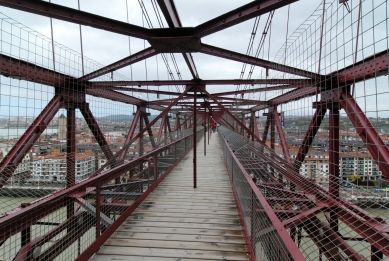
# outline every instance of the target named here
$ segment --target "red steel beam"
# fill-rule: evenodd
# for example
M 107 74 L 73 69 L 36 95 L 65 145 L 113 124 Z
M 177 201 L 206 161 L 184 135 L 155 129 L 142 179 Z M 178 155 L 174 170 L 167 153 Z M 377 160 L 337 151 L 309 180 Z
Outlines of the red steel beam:
M 264 14 L 282 7 L 297 1 L 298 0 L 261 0 L 257 1 L 254 1 L 238 8 L 215 18 L 200 25 L 194 28 L 194 36 L 200 38 L 214 33 L 227 28 L 243 22 L 253 18 Z
M 285 156 L 287 161 L 290 161 L 290 154 L 286 140 L 280 120 L 278 113 L 277 108 L 274 108 L 273 111 L 273 116 L 274 122 L 276 126 L 278 134 L 279 134 L 279 138 L 283 152 Z
M 141 105 L 143 102 L 142 100 L 125 94 L 114 91 L 108 90 L 95 90 L 90 89 L 86 90 L 86 92 L 87 94 L 92 95 L 98 97 L 109 99 L 115 101 L 123 102 L 124 103 L 137 105 Z
M 294 167 L 296 171 L 299 171 L 301 164 L 304 160 L 315 137 L 323 119 L 326 113 L 326 107 L 320 106 L 318 106 L 308 128 L 298 152 L 295 159 L 294 163 Z
M 0 0 L 0 5 L 19 10 L 28 12 L 69 22 L 104 30 L 128 36 L 136 37 L 142 39 L 147 39 L 150 37 L 154 36 L 154 33 L 148 29 L 112 19 L 67 7 L 44 1 L 18 0 Z
M 138 108 L 133 119 L 130 127 L 125 141 L 123 147 L 124 149 L 120 155 L 119 159 L 122 160 L 124 159 L 126 154 L 127 154 L 129 146 L 129 141 L 132 140 L 137 124 L 141 114 L 141 111 L 139 107 Z
M 259 133 L 258 124 L 255 116 L 255 112 L 252 112 L 252 116 L 251 114 L 252 118 L 254 131 L 254 134 L 258 137 L 259 137 Z
M 69 78 L 68 76 L 53 71 L 22 60 L 13 58 L 3 54 L 0 54 L 0 74 L 4 76 L 9 77 L 16 79 L 29 81 L 43 84 L 51 86 L 56 86 L 60 85 L 64 83 L 65 79 Z
M 387 180 L 389 180 L 389 150 L 384 143 L 381 138 L 376 131 L 374 127 L 366 116 L 352 96 L 347 92 L 343 90 L 341 93 L 339 100 L 340 104 L 347 114 L 348 117 L 356 129 L 357 132 L 365 144 L 370 153 L 378 165 L 380 170 Z
M 147 128 L 148 133 L 151 144 L 153 148 L 153 149 L 157 148 L 153 135 L 153 133 L 151 127 Z M 147 114 L 143 111 L 142 113 L 143 119 L 145 123 L 146 126 L 149 126 L 149 120 Z
M 265 143 L 267 139 L 269 127 L 270 127 L 271 123 L 272 119 L 271 121 L 272 116 L 270 115 L 268 115 L 267 118 L 264 128 L 262 136 L 262 141 Z
M 389 67 L 389 50 L 385 50 L 360 61 L 341 70 L 329 74 L 325 76 L 326 79 L 316 84 L 319 88 L 317 90 L 307 87 L 296 89 L 281 95 L 271 100 L 270 101 L 272 105 L 277 105 L 311 96 L 321 92 L 321 90 L 329 90 L 352 84 L 364 81 L 387 74 Z M 257 111 L 265 108 L 268 106 L 260 105 L 251 109 Z
M 62 96 L 56 94 L 52 99 L 25 132 L 19 139 L 10 151 L 4 158 L 0 163 L 0 188 L 4 186 L 6 182 L 12 175 L 24 157 L 38 139 L 59 109 L 64 106 Z
M 176 8 L 173 0 L 157 0 L 157 1 L 166 20 L 170 28 L 177 28 L 182 27 L 182 25 Z M 183 56 L 193 77 L 195 78 L 199 78 L 199 76 L 192 56 L 191 53 L 182 53 Z
M 61 237 L 56 239 L 54 244 L 44 250 L 41 255 L 50 260 L 54 258 L 82 235 L 89 229 L 93 226 L 93 222 L 83 222 L 80 224 L 77 222 L 81 219 L 86 220 L 91 219 L 90 213 L 85 212 L 79 212 L 70 217 L 62 223 L 52 230 L 44 235 L 36 237 L 35 239 L 21 248 L 15 256 L 14 261 L 18 261 L 33 260 L 33 252 L 36 247 L 40 247 L 49 242 L 55 237 L 62 233 L 66 230 L 65 235 L 61 235 Z
M 79 78 L 79 81 L 85 81 L 93 79 L 105 74 L 115 71 L 119 69 L 138 62 L 144 60 L 153 56 L 157 54 L 157 53 L 154 48 L 150 47 L 143 50 L 118 61 L 104 67 Z
M 67 105 L 67 129 L 66 136 L 67 140 L 66 141 L 66 187 L 68 188 L 76 184 L 76 179 L 76 116 L 75 107 Z M 66 206 L 67 212 L 67 217 L 68 219 L 73 216 L 74 212 L 74 200 L 68 197 Z
M 228 50 L 213 46 L 204 44 L 202 42 L 200 52 L 214 56 L 223 58 L 231 60 L 245 63 L 261 67 L 291 74 L 309 78 L 312 79 L 320 80 L 324 76 L 308 71 L 272 62 L 258 58 L 252 56 L 246 55 Z
M 241 85 L 248 84 L 246 85 L 263 84 L 267 84 L 274 85 L 278 84 L 297 85 L 305 84 L 310 85 L 315 85 L 315 81 L 308 79 L 232 79 L 210 80 L 197 79 L 193 80 L 160 80 L 138 81 L 97 81 L 91 82 L 89 88 L 106 88 L 110 89 L 114 87 L 125 86 L 135 86 L 139 87 L 146 86 L 185 85 L 193 85 L 197 84 L 204 85 Z M 246 90 L 241 90 L 244 92 Z
M 227 109 L 218 101 L 215 97 L 205 90 L 205 88 L 200 87 L 201 91 L 205 93 L 211 99 L 225 112 L 232 117 L 233 120 L 241 127 L 251 135 L 255 135 L 241 122 Z M 254 136 L 259 143 L 263 143 L 262 142 L 258 137 Z
M 174 131 L 177 131 L 179 127 L 181 129 L 181 128 L 186 129 L 188 128 L 187 125 L 188 120 L 193 116 L 193 112 L 188 116 L 185 115 L 184 117 L 184 121 L 181 123 L 180 124 L 178 128 L 175 128 Z
M 7 77 L 39 83 L 55 87 L 58 86 L 64 86 L 71 82 L 75 82 L 78 80 L 76 78 L 55 72 L 49 69 L 44 68 L 31 63 L 27 62 L 4 55 L 0 55 L 1 60 L 0 65 L 0 74 Z M 94 96 L 122 102 L 127 103 L 138 105 L 143 103 L 147 103 L 147 101 L 109 90 L 99 90 L 87 89 L 86 93 Z M 150 108 L 161 111 L 165 109 L 164 107 L 156 105 L 150 105 Z M 83 85 L 87 86 L 90 85 L 90 82 L 87 82 Z
M 158 148 L 161 144 L 161 140 L 164 127 L 164 126 L 166 122 L 166 112 L 162 117 L 158 133 L 157 140 L 157 146 Z
M 307 83 L 297 84 L 293 85 L 295 84 L 286 83 L 286 85 L 280 85 L 276 86 L 266 87 L 251 89 L 245 89 L 234 91 L 218 93 L 212 94 L 218 96 L 233 95 L 249 93 L 255 93 L 271 91 L 278 90 L 292 89 L 299 88 L 305 88 L 307 87 L 312 89 L 317 87 L 312 87 L 312 84 Z M 308 81 L 312 82 L 312 80 L 305 80 L 305 79 L 301 81 Z
M 108 160 L 112 159 L 113 158 L 113 154 L 101 130 L 89 107 L 89 105 L 90 104 L 86 103 L 80 106 L 79 107 L 79 111 L 80 110 L 89 128 L 93 134 L 97 142 L 100 146 L 104 154 Z

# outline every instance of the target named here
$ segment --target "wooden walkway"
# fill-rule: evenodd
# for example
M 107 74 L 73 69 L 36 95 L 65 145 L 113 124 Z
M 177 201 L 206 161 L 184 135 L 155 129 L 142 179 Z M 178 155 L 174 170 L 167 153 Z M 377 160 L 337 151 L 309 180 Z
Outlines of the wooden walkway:
M 232 260 L 249 260 L 248 254 L 237 210 L 218 139 L 217 133 L 213 133 L 205 157 L 203 149 L 203 139 L 197 144 L 198 174 L 198 188 L 193 190 L 193 154 L 189 153 L 160 184 L 102 247 L 92 260 L 97 261 L 117 260 L 136 261 L 144 260 L 167 261 Z

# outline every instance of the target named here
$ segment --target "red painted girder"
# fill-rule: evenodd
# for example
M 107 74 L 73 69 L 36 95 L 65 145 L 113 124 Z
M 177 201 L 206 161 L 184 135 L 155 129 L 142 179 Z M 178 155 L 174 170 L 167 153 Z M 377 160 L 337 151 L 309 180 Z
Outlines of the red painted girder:
M 51 86 L 57 86 L 63 84 L 66 79 L 71 77 L 53 71 L 22 60 L 13 58 L 3 54 L 0 54 L 0 74 L 7 77 L 39 83 Z
M 9 152 L 0 163 L 0 188 L 4 186 L 9 177 L 11 177 L 13 173 L 16 169 L 18 165 L 29 151 L 34 144 L 38 139 L 59 109 L 64 106 L 62 96 L 55 95 L 39 115 L 20 138 Z
M 210 93 L 205 90 L 205 88 L 199 87 L 201 90 L 203 92 L 211 99 L 226 113 L 232 117 L 236 123 L 251 135 L 254 135 L 255 139 L 260 143 L 264 143 L 257 137 L 240 121 L 227 109 L 214 97 Z
M 139 88 L 121 87 L 114 87 L 116 86 L 105 88 L 106 87 L 100 88 L 99 86 L 95 87 L 93 82 L 92 85 L 94 87 L 90 88 L 96 90 L 102 89 L 115 90 L 120 91 L 124 91 L 140 93 L 146 93 L 157 94 L 166 95 L 177 96 L 181 94 L 182 93 L 177 92 L 173 92 L 160 90 L 155 90 Z
M 271 120 L 272 116 L 268 115 L 267 118 L 264 128 L 262 136 L 262 141 L 265 142 L 266 142 L 268 134 L 268 131 L 271 124 Z
M 147 128 L 148 133 L 151 144 L 154 150 L 157 147 L 154 139 L 153 134 L 151 127 Z M 145 125 L 148 126 L 149 126 L 149 122 L 150 123 L 147 115 L 144 111 L 146 110 L 144 110 L 142 111 L 142 115 Z
M 321 80 L 324 76 L 315 73 L 292 67 L 281 64 L 276 63 L 262 59 L 247 55 L 220 48 L 202 43 L 200 52 L 203 53 L 231 60 L 245 63 L 261 67 L 291 74 L 309 78 L 317 80 Z
M 177 129 L 176 127 L 173 131 L 176 131 L 181 128 L 186 129 L 187 129 L 187 123 L 190 118 L 192 118 L 193 114 L 193 112 L 188 116 L 183 116 L 185 117 L 183 122 L 181 123 L 180 124 Z
M 33 260 L 32 256 L 35 248 L 42 246 L 50 241 L 59 234 L 66 230 L 70 238 L 67 239 L 66 245 L 61 242 L 66 236 L 66 233 L 59 238 L 56 239 L 54 245 L 52 245 L 47 249 L 46 249 L 40 254 L 51 260 L 59 254 L 64 249 L 79 238 L 78 236 L 83 234 L 94 225 L 92 222 L 86 222 L 78 223 L 78 219 L 87 220 L 92 218 L 89 213 L 85 212 L 77 212 L 71 217 L 49 232 L 42 236 L 39 236 L 21 248 L 16 255 L 13 261 Z M 52 247 L 59 244 L 58 243 L 62 244 L 58 247 L 57 245 L 58 250 L 54 247 L 55 252 Z
M 299 171 L 301 164 L 304 160 L 307 153 L 314 139 L 324 117 L 327 109 L 326 107 L 317 107 L 314 115 L 311 121 L 298 152 L 295 159 L 294 164 L 296 171 Z
M 104 154 L 109 161 L 112 157 L 113 159 L 113 154 L 98 124 L 89 107 L 89 103 L 86 103 L 78 107 L 83 116 L 89 128 L 93 134 L 96 140 Z
M 0 71 L 2 75 L 12 77 L 23 80 L 27 80 L 32 82 L 41 83 L 51 86 L 63 86 L 69 82 L 71 83 L 77 81 L 77 79 L 73 77 L 62 74 L 57 73 L 49 69 L 44 68 L 31 63 L 27 62 L 4 55 L 0 55 L 1 60 L 0 65 Z M 135 104 L 148 103 L 145 100 L 139 99 L 120 93 L 109 90 L 99 90 L 87 89 L 85 93 L 95 96 L 122 102 L 129 104 Z M 161 111 L 165 108 L 154 104 L 150 108 Z M 91 83 L 89 82 L 85 82 L 85 87 Z
M 157 52 L 151 47 L 150 47 L 143 50 L 118 61 L 104 67 L 79 78 L 80 81 L 85 81 L 93 79 L 105 74 L 115 71 L 119 69 L 138 62 L 144 60 L 153 56 L 157 54 Z
M 121 86 L 139 86 L 137 87 L 146 86 L 153 86 L 176 85 L 193 85 L 197 84 L 206 85 L 241 85 L 245 84 L 249 85 L 260 84 L 271 84 L 273 85 L 278 84 L 299 85 L 304 84 L 311 85 L 315 85 L 315 81 L 308 79 L 232 79 L 214 80 L 210 80 L 197 79 L 193 80 L 161 80 L 139 81 L 95 81 L 90 83 L 90 88 L 111 88 Z M 243 89 L 242 92 L 246 92 Z M 266 90 L 265 88 L 262 89 Z
M 366 58 L 354 64 L 347 67 L 331 74 L 332 75 L 337 77 L 339 82 L 344 84 L 342 85 L 347 85 L 362 81 L 369 79 L 374 78 L 388 74 L 389 54 L 389 49 L 384 51 L 380 52 Z
M 279 90 L 292 89 L 303 88 L 307 88 L 316 89 L 316 87 L 312 87 L 312 84 L 306 83 L 307 84 L 301 83 L 303 84 L 299 84 L 293 85 L 295 84 L 280 85 L 276 86 L 266 87 L 251 89 L 245 89 L 234 91 L 218 93 L 212 94 L 218 96 L 230 95 L 234 95 L 248 93 L 256 93 L 270 91 Z M 311 81 L 312 83 L 312 79 L 307 81 Z M 302 81 L 306 81 L 308 80 L 304 80 Z
M 96 28 L 112 32 L 143 39 L 147 39 L 154 35 L 151 30 L 123 22 L 111 19 L 101 16 L 63 6 L 44 1 L 18 0 L 0 0 L 0 5 L 19 10 L 57 19 L 61 20 L 86 26 L 90 26 Z
M 386 75 L 389 69 L 388 60 L 388 56 L 389 50 L 385 50 L 385 51 L 375 54 L 369 57 L 343 69 L 329 74 L 325 76 L 326 80 L 317 83 L 318 89 L 316 90 L 307 87 L 290 91 L 271 100 L 270 101 L 272 105 L 277 105 L 311 96 L 321 92 L 321 90 L 329 90 L 339 88 L 339 86 L 343 86 L 356 83 L 384 75 Z M 251 109 L 255 111 L 263 109 L 267 107 L 262 105 Z
M 166 20 L 170 28 L 177 28 L 182 27 L 182 25 L 176 8 L 173 0 L 157 0 L 157 1 Z M 199 78 L 199 76 L 192 56 L 191 53 L 183 53 L 183 56 L 193 77 L 195 78 Z
M 279 135 L 279 139 L 281 144 L 282 149 L 287 161 L 290 162 L 290 155 L 288 147 L 286 140 L 286 138 L 283 131 L 277 109 L 275 107 L 273 110 L 273 118 Z
M 129 147 L 129 142 L 132 138 L 134 134 L 137 124 L 141 114 L 141 112 L 140 108 L 138 108 L 134 117 L 132 121 L 125 141 L 123 145 L 123 150 L 121 154 L 120 155 L 119 159 L 122 160 L 124 159 L 126 154 L 127 154 Z
M 323 249 L 321 252 L 330 260 L 340 260 L 343 258 L 337 248 L 340 248 L 347 256 L 351 260 L 367 260 L 364 256 L 360 255 L 335 232 L 326 224 L 322 222 L 315 216 L 302 223 L 302 225 L 306 232 L 308 236 L 312 239 L 319 249 Z M 319 236 L 322 232 L 325 236 Z
M 389 150 L 384 143 L 381 138 L 376 131 L 374 127 L 351 95 L 345 91 L 342 91 L 339 100 L 340 104 L 347 114 L 350 120 L 356 129 L 356 131 L 359 135 L 365 144 L 370 153 L 378 165 L 380 170 L 387 180 L 389 180 Z
M 317 87 L 305 87 L 296 89 L 290 91 L 271 100 L 270 101 L 271 104 L 273 105 L 277 105 L 295 100 L 297 100 L 306 97 L 311 96 L 319 92 L 317 88 Z
M 87 94 L 92 95 L 98 97 L 105 98 L 110 100 L 122 102 L 128 104 L 141 105 L 144 101 L 140 99 L 121 93 L 115 91 L 109 90 L 95 90 L 89 89 L 85 91 Z
M 158 133 L 157 140 L 157 146 L 158 148 L 161 144 L 162 133 L 166 122 L 166 115 L 165 113 L 162 117 Z
M 200 25 L 194 28 L 194 36 L 200 38 L 214 33 L 224 29 L 230 27 L 248 20 L 284 6 L 297 1 L 298 0 L 260 0 L 258 1 L 254 1 L 238 8 L 215 18 Z
M 259 133 L 258 124 L 255 116 L 255 112 L 252 112 L 252 116 L 251 116 L 252 118 L 254 130 L 254 134 L 259 138 Z

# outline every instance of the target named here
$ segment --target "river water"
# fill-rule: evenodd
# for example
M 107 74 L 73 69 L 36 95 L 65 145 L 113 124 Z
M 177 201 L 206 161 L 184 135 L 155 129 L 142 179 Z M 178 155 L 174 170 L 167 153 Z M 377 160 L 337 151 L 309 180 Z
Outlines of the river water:
M 10 129 L 0 129 L 0 139 L 6 139 L 17 138 L 24 134 L 24 133 L 26 130 L 26 128 L 12 128 Z M 55 128 L 47 128 L 44 133 L 45 134 L 50 134 L 57 133 L 59 129 Z

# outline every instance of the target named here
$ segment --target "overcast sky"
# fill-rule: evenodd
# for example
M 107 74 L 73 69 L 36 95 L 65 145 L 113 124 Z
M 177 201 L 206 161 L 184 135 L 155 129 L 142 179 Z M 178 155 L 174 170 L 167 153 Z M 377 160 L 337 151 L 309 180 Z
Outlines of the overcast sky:
M 103 65 L 109 64 L 149 46 L 146 41 L 125 36 L 89 27 L 82 26 L 84 56 Z M 322 0 L 301 0 L 288 6 L 276 10 L 271 29 L 270 45 L 266 40 L 261 57 L 272 60 L 285 42 L 288 29 L 288 37 L 318 8 L 320 16 Z M 224 13 L 250 2 L 246 0 L 236 1 L 214 0 L 210 1 L 196 0 L 175 0 L 176 4 L 183 26 L 195 26 Z M 80 0 L 81 10 L 121 21 L 127 22 L 127 11 L 129 23 L 146 27 L 150 27 L 143 17 L 138 0 L 128 0 L 128 9 L 125 0 L 104 1 L 100 0 L 91 1 Z M 200 78 L 205 79 L 239 79 L 242 68 L 241 63 L 210 56 L 204 54 L 194 53 L 193 55 Z M 252 19 L 245 22 L 201 39 L 203 43 L 209 44 L 242 53 L 246 53 L 254 21 Z M 168 79 L 167 69 L 162 60 L 162 56 L 158 55 L 134 65 L 118 70 L 124 78 L 116 76 L 115 79 L 151 80 Z M 78 25 L 53 19 L 54 41 L 80 53 L 80 34 Z M 50 18 L 40 16 L 3 7 L 0 7 L 0 12 L 50 38 Z M 341 43 L 342 48 L 336 51 L 337 58 L 325 54 L 329 45 L 324 46 L 322 73 L 328 73 L 352 63 L 354 41 L 350 41 L 350 49 L 345 43 Z M 348 15 L 346 9 L 336 1 L 327 1 L 327 6 L 333 3 L 326 15 L 326 27 L 325 44 L 330 43 L 333 36 L 330 31 L 336 32 L 332 23 L 333 19 L 341 20 L 341 16 L 352 16 L 349 21 L 355 21 L 357 0 L 349 1 L 353 12 Z M 63 70 L 81 77 L 81 60 L 76 56 L 72 55 L 62 47 L 56 47 L 56 54 L 61 52 L 69 68 Z M 182 79 L 191 79 L 192 77 L 181 55 L 174 54 Z M 143 0 L 154 28 L 160 27 L 150 0 Z M 261 17 L 254 45 L 255 52 L 261 36 L 268 14 Z M 74 8 L 78 8 L 76 0 L 54 0 L 50 2 Z M 234 90 L 237 86 L 209 86 L 208 90 L 213 93 L 229 90 Z M 296 54 L 291 53 L 286 63 L 300 65 L 299 59 L 294 58 Z M 352 40 L 356 25 L 343 29 Z M 179 79 L 169 54 L 168 56 L 169 64 L 175 79 Z M 320 17 L 314 16 L 312 22 L 316 28 L 316 34 L 320 26 Z M 265 99 L 270 97 L 259 94 L 244 98 Z M 253 74 L 253 78 L 264 77 L 260 73 L 260 69 L 256 68 Z M 139 95 L 131 93 L 129 94 L 145 99 L 156 98 L 143 94 Z M 387 31 L 384 26 L 381 40 L 387 40 Z M 360 49 L 369 46 L 367 36 L 364 43 L 360 43 Z M 86 63 L 86 72 L 94 71 L 97 67 L 89 68 L 91 63 Z M 309 69 L 316 71 L 318 61 L 314 61 Z M 365 29 L 372 15 L 367 13 L 365 19 Z M 2 95 L 7 95 L 6 91 L 3 78 L 2 85 Z M 175 86 L 158 88 L 176 91 Z M 373 2 L 377 6 L 385 0 L 377 0 Z M 333 55 L 335 48 L 331 45 L 329 53 Z M 345 63 L 335 63 L 330 59 L 337 59 Z M 310 48 L 316 52 L 318 47 L 313 44 Z M 107 75 L 99 78 L 109 80 L 111 76 Z M 11 98 L 3 104 L 15 103 Z M 244 78 L 247 78 L 249 69 L 248 65 Z M 372 1 L 363 1 L 368 5 Z M 50 58 L 48 53 L 42 55 Z M 35 104 L 34 108 L 41 108 Z M 383 49 L 387 46 L 385 41 Z M 152 89 L 157 87 L 144 87 Z M 24 87 L 23 83 L 17 84 Z M 167 27 L 165 20 L 163 25 Z M 9 83 L 10 87 L 15 83 Z M 386 17 L 383 21 L 388 22 Z M 41 98 L 45 100 L 50 98 Z M 102 102 L 94 98 L 98 102 Z

